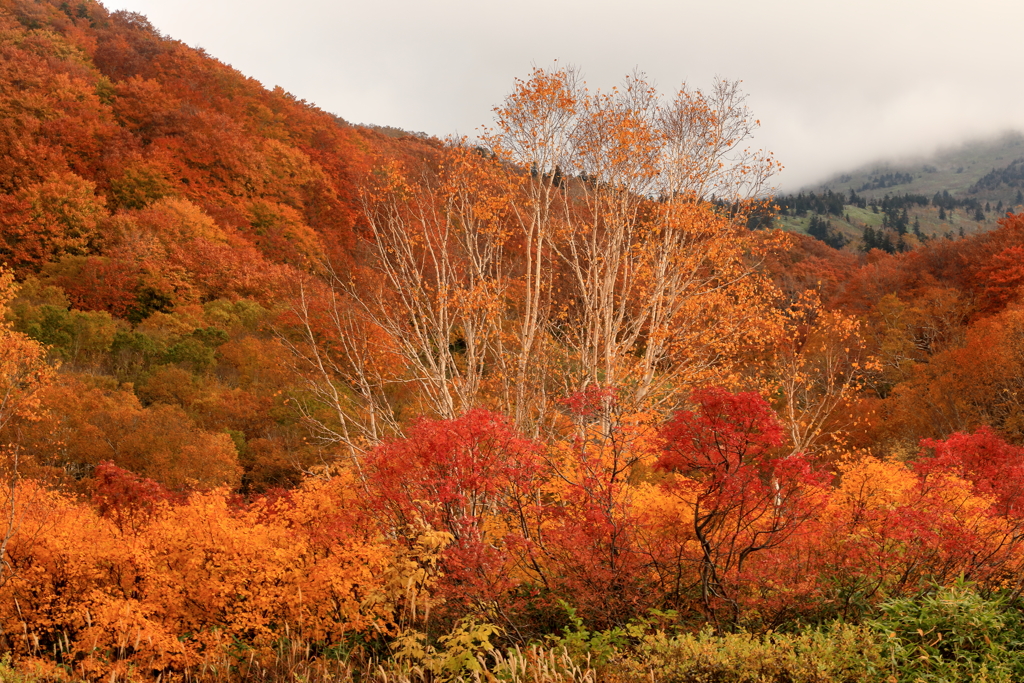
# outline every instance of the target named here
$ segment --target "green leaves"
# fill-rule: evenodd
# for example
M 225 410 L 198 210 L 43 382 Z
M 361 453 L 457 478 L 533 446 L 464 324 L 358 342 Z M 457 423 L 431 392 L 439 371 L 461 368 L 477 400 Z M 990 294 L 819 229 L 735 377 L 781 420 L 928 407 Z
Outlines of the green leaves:
M 880 606 L 881 616 L 871 622 L 871 626 L 885 638 L 891 667 L 901 683 L 975 681 L 1020 681 L 1024 675 L 1024 622 L 1017 607 L 999 597 L 985 597 L 961 577 L 953 586 L 938 587 L 922 595 L 888 601 Z

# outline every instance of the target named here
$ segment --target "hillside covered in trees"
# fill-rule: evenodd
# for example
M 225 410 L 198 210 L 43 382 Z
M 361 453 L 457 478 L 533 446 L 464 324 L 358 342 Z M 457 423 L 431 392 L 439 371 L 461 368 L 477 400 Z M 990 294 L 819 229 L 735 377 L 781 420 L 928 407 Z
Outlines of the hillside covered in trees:
M 1019 598 L 1024 567 L 1024 216 L 952 195 L 829 190 L 776 199 L 765 194 L 778 165 L 769 153 L 746 148 L 756 124 L 735 82 L 664 94 L 636 75 L 612 92 L 591 91 L 575 69 L 533 70 L 496 108 L 493 132 L 479 140 L 441 140 L 347 123 L 283 91 L 267 89 L 203 53 L 162 35 L 143 18 L 84 1 L 0 0 L 0 463 L 0 678 L 16 681 L 669 680 L 847 681 L 1017 679 L 1024 673 Z M 914 219 L 917 211 L 980 215 L 988 229 L 933 237 Z M 856 244 L 832 223 L 853 210 L 875 217 Z M 811 236 L 776 228 L 795 217 L 809 222 Z M 978 185 L 1013 182 L 1014 165 Z
M 875 248 L 891 253 L 913 249 L 931 239 L 955 239 L 993 229 L 1001 217 L 1024 209 L 1024 192 L 1021 188 L 1021 165 L 1024 161 L 1024 135 L 1008 133 L 995 139 L 976 141 L 939 151 L 930 156 L 912 160 L 878 163 L 836 176 L 818 186 L 775 197 L 779 210 L 771 222 L 773 226 L 814 236 L 833 247 L 865 252 Z M 757 225 L 769 224 L 767 217 L 759 217 Z

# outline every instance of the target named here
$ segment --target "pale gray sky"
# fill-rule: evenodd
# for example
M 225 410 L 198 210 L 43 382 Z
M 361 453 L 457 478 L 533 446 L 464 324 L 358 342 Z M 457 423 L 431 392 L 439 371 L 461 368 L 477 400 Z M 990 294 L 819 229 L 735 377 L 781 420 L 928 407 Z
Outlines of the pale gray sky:
M 200 48 L 270 87 L 278 86 L 354 123 L 375 123 L 443 136 L 452 133 L 472 135 L 478 126 L 491 123 L 491 110 L 511 89 L 514 78 L 527 76 L 532 65 L 570 64 L 580 67 L 593 87 L 610 88 L 635 68 L 645 71 L 664 93 L 684 82 L 702 88 L 716 77 L 742 80 L 750 108 L 763 124 L 755 144 L 772 150 L 786 168 L 779 181 L 786 191 L 876 158 L 913 154 L 1010 129 L 1024 130 L 1024 93 L 1019 33 L 1024 21 L 1024 4 L 1018 0 L 863 0 L 854 3 L 831 0 L 502 0 L 363 0 L 105 0 L 106 7 L 144 13 L 161 32 Z

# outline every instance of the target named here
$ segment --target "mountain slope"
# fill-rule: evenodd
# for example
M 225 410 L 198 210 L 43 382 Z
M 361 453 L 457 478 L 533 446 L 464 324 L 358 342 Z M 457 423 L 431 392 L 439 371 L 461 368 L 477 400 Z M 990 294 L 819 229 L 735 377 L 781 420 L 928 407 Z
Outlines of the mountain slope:
M 908 160 L 876 163 L 838 175 L 821 184 L 809 187 L 794 195 L 780 196 L 777 201 L 783 210 L 775 223 L 787 230 L 814 235 L 835 246 L 864 249 L 878 247 L 889 251 L 909 249 L 928 239 L 937 237 L 954 238 L 988 231 L 995 227 L 996 220 L 1024 204 L 1024 134 L 1008 133 L 995 139 L 977 141 L 940 151 L 931 156 Z
M 46 346 L 49 358 L 62 369 L 56 382 L 38 397 L 49 419 L 21 425 L 25 471 L 54 466 L 81 478 L 106 459 L 176 486 L 227 484 L 250 492 L 297 482 L 302 471 L 324 460 L 322 445 L 313 441 L 289 397 L 301 394 L 304 386 L 278 336 L 288 326 L 289 298 L 302 281 L 310 292 L 327 262 L 343 269 L 356 258 L 360 215 L 359 183 L 381 157 L 414 165 L 434 155 L 440 143 L 415 136 L 354 126 L 279 89 L 271 91 L 202 52 L 161 35 L 140 15 L 109 11 L 92 1 L 0 0 L 0 264 L 14 269 L 21 287 L 7 314 L 8 323 Z
M 994 204 L 1001 200 L 1005 205 L 1016 199 L 1017 186 L 990 182 L 979 187 L 978 182 L 994 171 L 1005 169 L 1016 161 L 1024 158 L 1024 135 L 1014 132 L 992 139 L 975 141 L 938 151 L 932 155 L 904 160 L 883 161 L 839 174 L 819 184 L 803 189 L 818 192 L 829 190 L 846 193 L 852 190 L 869 199 L 905 193 L 933 195 L 937 192 L 947 191 L 955 197 L 971 197 Z
M 415 137 L 392 138 L 371 129 L 352 126 L 276 88 L 273 92 L 199 51 L 162 36 L 142 17 L 125 12 L 110 13 L 97 3 L 3 1 L 0 5 L 0 48 L 5 56 L 0 71 L 0 108 L 5 124 L 0 134 L 0 190 L 9 196 L 0 209 L 0 222 L 4 227 L 0 257 L 25 274 L 66 256 L 103 255 L 138 275 L 147 268 L 126 251 L 125 233 L 138 229 L 167 244 L 161 222 L 180 222 L 184 213 L 208 227 L 190 226 L 195 238 L 249 252 L 249 260 L 266 261 L 269 270 L 282 266 L 303 269 L 322 259 L 346 260 L 358 214 L 357 179 L 366 172 L 376 154 L 429 155 L 432 144 Z M 184 287 L 140 278 L 140 287 L 156 288 L 173 299 L 188 299 Z M 225 271 L 229 266 L 208 255 L 207 264 Z M 163 270 L 183 263 L 164 263 Z

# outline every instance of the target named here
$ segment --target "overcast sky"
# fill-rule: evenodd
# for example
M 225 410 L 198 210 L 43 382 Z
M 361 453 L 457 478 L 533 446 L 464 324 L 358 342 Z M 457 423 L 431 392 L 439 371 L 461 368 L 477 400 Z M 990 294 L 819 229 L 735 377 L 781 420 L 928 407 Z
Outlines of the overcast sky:
M 666 93 L 684 82 L 706 88 L 716 76 L 742 80 L 751 109 L 762 125 L 755 145 L 772 150 L 786 168 L 779 182 L 786 191 L 879 158 L 919 153 L 1011 129 L 1024 130 L 1024 58 L 1019 47 L 1024 5 L 1020 0 L 860 0 L 702 0 L 360 0 L 105 0 L 106 7 L 143 13 L 163 33 L 197 47 L 271 88 L 276 85 L 353 123 L 388 125 L 441 136 L 453 133 L 472 135 L 478 126 L 491 123 L 491 108 L 510 92 L 514 78 L 527 76 L 533 65 L 570 64 L 580 67 L 593 87 L 609 88 L 638 67 Z

